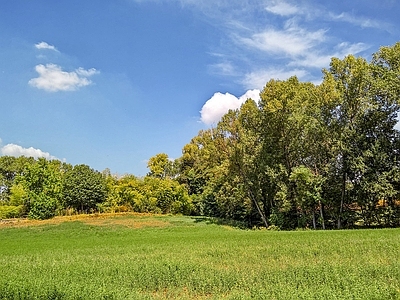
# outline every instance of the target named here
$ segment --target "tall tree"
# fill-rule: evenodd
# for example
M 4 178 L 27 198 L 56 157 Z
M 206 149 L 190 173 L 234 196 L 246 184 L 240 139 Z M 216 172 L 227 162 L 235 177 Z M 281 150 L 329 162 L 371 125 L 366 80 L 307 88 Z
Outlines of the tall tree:
M 202 131 L 183 149 L 183 156 L 179 159 L 180 169 L 178 180 L 186 185 L 195 202 L 200 204 L 201 212 L 210 215 L 226 217 L 245 215 L 252 221 L 261 221 L 266 226 L 273 224 L 288 228 L 294 228 L 312 222 L 314 228 L 353 226 L 360 214 L 366 224 L 396 223 L 397 199 L 400 195 L 400 144 L 399 133 L 395 128 L 399 108 L 400 86 L 400 43 L 390 47 L 382 47 L 373 57 L 371 62 L 350 55 L 342 59 L 333 58 L 329 70 L 323 70 L 324 77 L 321 85 L 300 82 L 295 76 L 284 81 L 270 80 L 260 94 L 261 100 L 258 104 L 250 100 L 244 103 L 241 108 L 227 113 L 215 128 Z M 231 212 L 236 209 L 242 213 L 236 215 Z
M 399 76 L 398 59 L 400 47 L 398 43 L 392 47 L 385 47 L 375 54 L 371 64 L 362 58 L 356 58 L 351 55 L 346 57 L 342 60 L 332 59 L 330 70 L 325 72 L 325 80 L 334 80 L 336 90 L 339 95 L 337 102 L 332 114 L 332 133 L 337 137 L 333 148 L 336 152 L 332 157 L 336 162 L 336 173 L 340 175 L 340 201 L 337 206 L 337 227 L 341 228 L 343 224 L 344 212 L 351 216 L 351 211 L 349 207 L 355 200 L 361 207 L 363 211 L 374 211 L 379 199 L 393 196 L 395 192 L 386 178 L 388 174 L 393 172 L 393 168 L 398 169 L 398 145 L 398 133 L 394 127 L 397 121 L 396 117 L 399 110 Z
M 160 153 L 150 158 L 147 165 L 150 171 L 147 176 L 151 176 L 161 178 L 166 178 L 171 176 L 173 171 L 173 162 L 169 160 L 169 158 L 167 154 L 163 153 Z
M 289 228 L 299 226 L 299 212 L 296 201 L 294 187 L 290 179 L 290 175 L 293 169 L 301 165 L 315 165 L 315 160 L 310 151 L 315 151 L 315 139 L 319 137 L 315 133 L 319 128 L 319 114 L 315 111 L 319 104 L 317 89 L 312 83 L 302 83 L 294 76 L 285 81 L 278 81 L 272 80 L 268 82 L 260 95 L 261 99 L 260 105 L 261 121 L 258 131 L 260 132 L 260 141 L 262 148 L 259 154 L 260 169 L 259 173 L 264 174 L 263 193 L 271 208 L 270 213 L 274 212 L 274 219 L 280 219 L 279 225 Z

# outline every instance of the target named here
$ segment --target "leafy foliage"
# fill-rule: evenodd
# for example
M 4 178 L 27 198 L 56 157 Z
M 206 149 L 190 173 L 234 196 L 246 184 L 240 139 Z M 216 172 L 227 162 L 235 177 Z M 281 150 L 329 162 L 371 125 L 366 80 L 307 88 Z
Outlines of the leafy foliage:
M 0 219 L 17 218 L 22 216 L 23 212 L 23 205 L 16 206 L 12 205 L 0 205 Z
M 105 201 L 106 197 L 106 185 L 104 177 L 101 173 L 90 168 L 89 166 L 81 164 L 75 166 L 65 174 L 63 181 L 63 189 L 62 191 L 64 206 L 69 207 L 81 212 L 85 212 L 92 211 L 97 209 L 97 205 Z
M 166 213 L 175 213 L 190 214 L 192 210 L 191 201 L 184 186 L 180 185 L 177 181 L 170 179 L 163 179 L 158 177 L 148 176 L 142 179 L 134 176 L 126 176 L 109 183 L 109 192 L 107 201 L 105 206 L 106 210 L 117 211 L 124 211 L 129 210 L 137 212 Z
M 61 199 L 62 181 L 62 171 L 63 164 L 58 161 L 48 161 L 44 158 L 40 158 L 35 162 L 25 167 L 22 173 L 17 176 L 11 189 L 10 204 L 19 205 L 23 204 L 27 213 L 28 211 L 28 217 L 35 219 L 44 219 L 53 217 L 55 215 Z
M 261 100 L 258 104 L 249 99 L 240 109 L 228 112 L 214 129 L 203 131 L 183 148 L 183 155 L 180 159 L 179 181 L 186 185 L 190 194 L 196 201 L 200 213 L 210 216 L 221 216 L 246 221 L 251 225 L 261 223 L 266 227 L 273 225 L 285 228 L 308 227 L 333 228 L 352 227 L 359 223 L 369 226 L 399 226 L 398 201 L 400 189 L 398 181 L 400 169 L 400 136 L 395 127 L 400 109 L 400 42 L 391 47 L 382 47 L 373 57 L 371 62 L 350 55 L 342 59 L 333 58 L 329 70 L 323 70 L 324 76 L 321 84 L 301 83 L 295 76 L 284 81 L 270 80 L 260 94 Z M 382 210 L 394 220 L 389 222 Z M 241 213 L 231 215 L 232 209 Z
M 7 202 L 9 199 L 11 192 L 10 190 L 16 177 L 19 175 L 21 175 L 25 167 L 34 163 L 34 159 L 32 158 L 22 157 L 0 156 L 0 201 Z

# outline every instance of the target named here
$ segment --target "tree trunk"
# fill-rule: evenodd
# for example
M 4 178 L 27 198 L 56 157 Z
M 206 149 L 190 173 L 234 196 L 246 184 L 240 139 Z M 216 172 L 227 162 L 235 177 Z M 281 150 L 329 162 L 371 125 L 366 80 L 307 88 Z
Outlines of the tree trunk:
M 323 231 L 324 230 L 326 229 L 325 226 L 324 216 L 323 212 L 323 208 L 321 200 L 319 200 L 320 215 L 321 217 Z
M 248 192 L 249 196 L 255 205 L 266 228 L 270 227 L 269 226 L 265 215 L 261 209 L 256 199 L 250 189 L 249 190 Z
M 339 229 L 341 229 L 342 225 L 341 219 L 343 211 L 344 201 L 345 197 L 347 176 L 346 172 L 344 172 L 342 182 L 342 187 L 341 198 L 339 210 L 339 213 L 337 227 Z
M 312 215 L 313 225 L 313 229 L 316 230 L 316 220 L 315 213 L 315 209 L 313 209 Z
M 240 164 L 238 165 L 240 174 L 244 183 L 248 190 L 248 194 L 250 198 L 255 205 L 260 216 L 263 222 L 267 229 L 269 226 L 266 217 L 259 205 L 256 198 L 251 190 L 250 186 L 247 182 L 247 178 L 245 175 L 241 165 Z

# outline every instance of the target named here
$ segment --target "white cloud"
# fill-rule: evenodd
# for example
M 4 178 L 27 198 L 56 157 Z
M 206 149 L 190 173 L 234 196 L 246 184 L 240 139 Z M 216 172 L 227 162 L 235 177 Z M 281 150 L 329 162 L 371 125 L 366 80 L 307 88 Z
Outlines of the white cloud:
M 367 50 L 370 46 L 364 43 L 360 43 L 350 44 L 346 42 L 343 42 L 337 46 L 338 50 L 336 57 L 342 57 L 350 54 L 354 54 L 355 55 L 363 51 Z
M 50 45 L 47 43 L 42 41 L 42 42 L 35 44 L 35 47 L 38 49 L 45 49 L 52 50 L 58 52 L 58 50 L 54 47 L 56 46 Z
M 219 46 L 216 46 L 211 54 L 215 57 L 215 61 L 209 65 L 209 71 L 214 75 L 235 76 L 246 89 L 262 88 L 271 78 L 284 80 L 295 75 L 300 79 L 318 83 L 321 79 L 320 68 L 328 68 L 332 57 L 342 58 L 349 54 L 358 55 L 370 47 L 364 43 L 365 37 L 356 35 L 350 40 L 344 40 L 340 35 L 341 27 L 336 28 L 339 22 L 344 22 L 363 28 L 376 28 L 388 30 L 391 25 L 372 15 L 360 15 L 352 10 L 337 13 L 338 6 L 331 11 L 324 4 L 290 0 L 263 0 L 259 1 L 239 0 L 146 0 L 151 1 L 178 2 L 185 8 L 192 9 L 202 13 L 206 20 L 220 32 L 224 35 Z
M 337 15 L 330 13 L 329 16 L 334 20 L 347 22 L 354 25 L 359 26 L 363 28 L 381 28 L 385 26 L 386 26 L 386 24 L 380 21 L 378 23 L 378 21 L 363 17 L 358 17 L 344 12 L 338 15 Z
M 267 69 L 263 70 L 260 70 L 252 72 L 246 74 L 242 82 L 246 89 L 262 89 L 269 80 L 274 79 L 281 80 L 285 80 L 296 75 L 300 79 L 308 74 L 307 71 L 300 69 L 287 70 L 281 69 Z
M 260 99 L 259 94 L 261 90 L 249 90 L 243 95 L 238 98 L 232 94 L 228 93 L 223 94 L 219 92 L 215 93 L 203 106 L 201 112 L 201 121 L 207 125 L 210 125 L 219 121 L 223 115 L 225 115 L 229 110 L 233 110 L 239 108 L 246 100 L 250 98 L 258 102 Z
M 258 89 L 254 89 L 252 90 L 248 90 L 246 93 L 239 97 L 239 103 L 240 101 L 242 105 L 247 99 L 251 99 L 257 102 L 261 101 L 260 100 L 260 90 Z
M 250 38 L 241 38 L 242 42 L 251 47 L 260 50 L 270 53 L 287 55 L 292 56 L 303 56 L 314 47 L 324 41 L 326 30 L 308 31 L 290 23 L 290 25 L 284 30 L 269 29 L 262 32 L 253 34 Z
M 86 70 L 80 67 L 76 71 L 77 74 L 85 77 L 89 77 L 91 76 L 100 73 L 95 69 L 93 68 Z
M 273 3 L 273 4 L 266 7 L 266 10 L 269 12 L 282 16 L 288 16 L 296 14 L 300 12 L 299 8 L 296 6 L 291 5 L 285 2 L 276 2 L 278 3 Z
M 0 151 L 1 155 L 12 156 L 17 157 L 22 156 L 33 157 L 36 159 L 41 157 L 45 158 L 49 160 L 54 160 L 59 158 L 56 157 L 51 155 L 47 152 L 43 152 L 42 150 L 33 148 L 33 147 L 28 148 L 24 148 L 18 145 L 14 144 L 8 144 L 0 148 Z
M 330 62 L 332 57 L 342 58 L 350 54 L 355 55 L 359 54 L 359 53 L 368 49 L 370 46 L 363 43 L 350 44 L 348 43 L 341 43 L 335 47 L 336 51 L 332 53 L 328 54 L 319 54 L 315 52 L 309 52 L 303 57 L 296 59 L 289 63 L 289 66 L 300 66 L 308 68 L 316 68 L 320 69 L 329 67 Z
M 236 71 L 234 66 L 229 62 L 220 62 L 222 63 L 217 63 L 209 66 L 212 73 L 220 75 L 229 76 L 234 76 L 238 74 L 238 72 Z
M 332 56 L 331 54 L 320 54 L 313 52 L 311 52 L 306 54 L 305 57 L 291 61 L 288 65 L 291 66 L 297 66 L 309 68 L 318 68 L 316 69 L 326 68 L 329 66 Z
M 35 69 L 39 75 L 39 77 L 29 80 L 29 84 L 34 87 L 45 90 L 50 92 L 65 91 L 73 91 L 81 87 L 89 85 L 93 82 L 86 78 L 99 73 L 96 69 L 92 69 L 86 70 L 82 68 L 78 68 L 77 70 L 70 72 L 63 71 L 60 66 L 53 64 L 48 64 L 44 65 L 40 64 L 35 67 Z

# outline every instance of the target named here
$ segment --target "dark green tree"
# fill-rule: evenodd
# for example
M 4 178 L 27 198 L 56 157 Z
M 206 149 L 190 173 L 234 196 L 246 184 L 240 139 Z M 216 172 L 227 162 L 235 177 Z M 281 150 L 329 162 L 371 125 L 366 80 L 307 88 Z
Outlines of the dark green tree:
M 351 225 L 356 217 L 354 209 L 356 203 L 360 208 L 362 217 L 367 224 L 380 223 L 379 219 L 376 215 L 378 201 L 392 199 L 397 193 L 389 176 L 399 171 L 399 150 L 398 146 L 399 134 L 394 127 L 397 122 L 396 116 L 399 111 L 400 89 L 399 63 L 400 47 L 399 43 L 391 47 L 384 47 L 374 54 L 372 62 L 368 63 L 365 59 L 350 55 L 341 60 L 333 58 L 329 71 L 325 71 L 324 80 L 333 81 L 337 96 L 331 115 L 329 129 L 334 142 L 331 149 L 330 177 L 327 181 L 331 187 L 335 187 L 331 193 L 331 202 L 336 208 L 335 216 L 338 228 L 342 227 L 344 223 Z
M 104 176 L 100 172 L 96 171 L 88 166 L 83 164 L 74 166 L 71 170 L 67 171 L 64 177 L 62 188 L 63 202 L 65 207 L 69 207 L 83 213 L 83 212 L 97 211 L 97 205 L 105 201 L 107 196 L 106 191 L 106 184 Z

